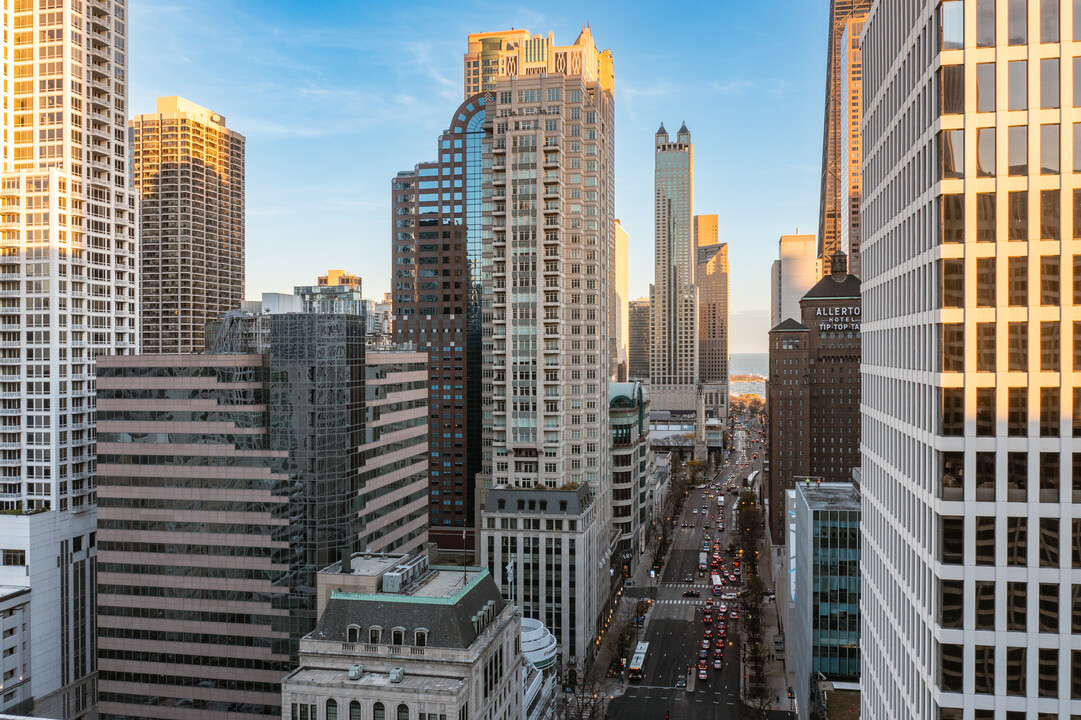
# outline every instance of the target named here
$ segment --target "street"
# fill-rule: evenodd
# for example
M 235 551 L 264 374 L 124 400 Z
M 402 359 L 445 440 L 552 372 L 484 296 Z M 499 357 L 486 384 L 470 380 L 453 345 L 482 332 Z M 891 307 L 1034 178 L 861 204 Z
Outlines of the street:
M 732 542 L 735 526 L 731 518 L 738 495 L 727 493 L 723 488 L 733 472 L 740 490 L 744 479 L 761 464 L 757 461 L 744 468 L 736 466 L 737 454 L 733 453 L 732 464 L 721 470 L 712 483 L 700 489 L 691 489 L 680 517 L 676 519 L 673 545 L 661 578 L 657 582 L 656 598 L 642 639 L 650 643 L 649 656 L 644 666 L 642 682 L 629 685 L 623 695 L 613 700 L 608 709 L 608 717 L 615 720 L 698 718 L 739 718 L 739 620 L 726 619 L 727 638 L 721 671 L 712 669 L 713 654 L 711 645 L 708 680 L 697 680 L 697 666 L 704 630 L 716 631 L 716 624 L 704 625 L 703 613 L 707 600 L 721 601 L 712 594 L 711 571 L 699 575 L 698 562 L 705 534 L 710 533 L 712 543 L 718 539 L 716 531 L 717 494 L 724 496 L 724 532 L 720 538 L 723 557 L 730 566 L 731 562 L 724 550 Z M 674 687 L 680 675 L 687 678 L 690 689 Z M 692 588 L 700 592 L 699 598 L 683 597 L 683 592 Z M 694 524 L 693 528 L 682 528 L 684 522 Z M 687 575 L 693 576 L 693 583 L 684 582 Z M 733 584 L 725 590 L 738 590 Z M 721 490 L 713 489 L 719 481 Z

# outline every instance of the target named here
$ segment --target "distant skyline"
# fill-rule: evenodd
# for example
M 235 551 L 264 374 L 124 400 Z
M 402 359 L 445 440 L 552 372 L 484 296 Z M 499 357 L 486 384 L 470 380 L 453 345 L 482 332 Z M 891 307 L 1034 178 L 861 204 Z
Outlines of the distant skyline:
M 696 143 L 695 211 L 718 214 L 720 241 L 729 243 L 731 269 L 731 353 L 764 352 L 769 322 L 769 275 L 779 235 L 817 228 L 828 0 L 706 3 L 678 12 L 657 15 L 654 4 L 603 1 L 586 9 L 561 1 L 541 10 L 492 2 L 386 4 L 334 2 L 314 6 L 274 0 L 191 0 L 185 3 L 147 2 L 132 5 L 130 21 L 130 115 L 153 112 L 157 96 L 179 95 L 223 114 L 229 127 L 247 136 L 247 296 L 253 299 L 263 292 L 291 292 L 294 285 L 310 285 L 330 268 L 341 268 L 362 276 L 365 296 L 379 298 L 389 287 L 391 267 L 391 178 L 398 171 L 435 158 L 436 142 L 464 94 L 461 61 L 468 33 L 521 27 L 568 44 L 588 24 L 600 49 L 611 48 L 615 62 L 617 214 L 630 237 L 630 298 L 647 295 L 653 269 L 653 135 L 661 121 L 686 122 Z

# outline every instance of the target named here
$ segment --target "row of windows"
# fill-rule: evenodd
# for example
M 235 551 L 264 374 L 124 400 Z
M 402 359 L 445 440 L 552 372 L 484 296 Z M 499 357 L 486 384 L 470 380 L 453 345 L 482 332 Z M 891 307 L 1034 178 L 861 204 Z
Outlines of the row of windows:
M 413 631 L 413 642 L 416 647 L 427 647 L 428 629 L 420 628 Z M 368 628 L 367 643 L 372 644 L 380 644 L 383 633 L 383 628 L 378 626 Z M 400 627 L 391 629 L 391 645 L 404 645 L 406 630 Z M 362 631 L 360 627 L 355 625 L 349 625 L 347 629 L 347 642 L 356 643 L 361 641 Z

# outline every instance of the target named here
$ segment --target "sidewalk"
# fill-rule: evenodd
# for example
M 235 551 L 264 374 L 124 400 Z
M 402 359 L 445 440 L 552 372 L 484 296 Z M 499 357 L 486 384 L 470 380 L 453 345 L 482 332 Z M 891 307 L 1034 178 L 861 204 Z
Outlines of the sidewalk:
M 781 615 L 781 607 L 777 601 L 768 601 L 768 595 L 762 607 L 763 640 L 764 650 L 768 659 L 764 670 L 770 690 L 776 697 L 772 710 L 795 712 L 794 700 L 789 698 L 788 691 L 790 684 L 788 673 L 784 660 L 784 619 Z M 775 591 L 785 592 L 776 583 L 775 565 L 773 547 L 769 543 L 769 533 L 765 532 L 759 553 L 759 573 L 765 586 Z M 741 684 L 740 693 L 741 699 L 745 699 L 745 687 Z M 741 676 L 745 675 L 741 656 Z

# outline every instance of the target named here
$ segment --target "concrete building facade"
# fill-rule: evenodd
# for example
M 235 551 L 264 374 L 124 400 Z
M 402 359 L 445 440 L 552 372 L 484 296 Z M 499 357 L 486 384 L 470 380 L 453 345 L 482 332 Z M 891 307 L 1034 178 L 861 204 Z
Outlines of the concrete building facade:
M 726 421 L 729 391 L 729 276 L 728 247 L 726 243 L 700 244 L 697 249 L 697 281 L 699 297 L 699 319 L 698 330 L 700 379 L 704 390 L 706 411 L 711 417 Z
M 1072 3 L 1023 0 L 996 3 L 948 0 L 940 3 L 874 3 L 862 33 L 864 117 L 863 212 L 864 339 L 863 392 L 863 635 L 862 716 L 880 718 L 1071 718 L 1080 714 L 1081 630 L 1071 615 L 1081 604 L 1079 456 L 1081 452 L 1081 392 L 1079 342 L 1081 196 L 1074 154 L 1081 146 L 1077 132 L 1076 43 L 1081 15 Z
M 137 115 L 128 123 L 134 187 L 140 198 L 139 228 L 141 257 L 140 283 L 142 352 L 156 354 L 203 352 L 205 324 L 239 305 L 245 298 L 245 137 L 226 127 L 225 117 L 177 96 L 158 98 L 155 113 Z
M 343 573 L 340 561 L 319 573 L 319 621 L 314 631 L 300 641 L 300 665 L 281 682 L 282 720 L 344 720 L 356 718 L 411 720 L 419 717 L 429 720 L 520 720 L 523 704 L 521 622 L 517 609 L 502 598 L 487 569 L 474 567 L 440 567 L 431 565 L 426 555 L 397 556 L 360 554 L 351 556 L 349 569 Z
M 371 332 L 372 324 L 372 302 L 362 298 L 362 282 L 360 277 L 338 270 L 330 270 L 326 276 L 319 276 L 315 286 L 294 286 L 294 294 L 301 298 L 303 312 L 310 313 L 355 314 L 365 318 L 365 333 Z
M 112 3 L 54 2 L 43 8 L 28 2 L 5 4 L 4 19 L 8 33 L 1 62 L 5 76 L 0 204 L 3 208 L 0 236 L 0 368 L 0 444 L 4 449 L 0 479 L 0 548 L 13 564 L 0 567 L 0 585 L 30 589 L 28 664 L 33 677 L 18 693 L 32 700 L 34 713 L 66 720 L 90 716 L 97 692 L 93 586 L 96 569 L 96 502 L 94 374 L 98 356 L 139 351 L 138 305 L 139 265 L 135 202 L 128 180 L 126 7 Z
M 611 383 L 609 389 L 609 419 L 611 431 L 612 503 L 613 528 L 619 535 L 619 546 L 621 573 L 625 578 L 633 573 L 644 549 L 644 530 L 647 508 L 647 482 L 652 472 L 652 457 L 649 438 L 649 418 L 650 404 L 647 390 L 641 382 Z
M 617 218 L 614 228 L 614 262 L 615 272 L 612 296 L 613 307 L 609 316 L 616 319 L 610 326 L 615 330 L 610 356 L 614 361 L 616 369 L 611 378 L 619 383 L 627 381 L 629 358 L 629 292 L 628 288 L 629 258 L 629 237 Z
M 699 380 L 699 296 L 696 284 L 697 260 L 693 206 L 693 146 L 687 125 L 682 125 L 673 143 L 662 123 L 655 136 L 655 280 L 651 296 L 650 392 L 653 406 L 658 410 L 693 412 L 697 409 L 696 393 Z
M 852 478 L 852 469 L 860 464 L 861 329 L 860 284 L 858 278 L 847 273 L 844 255 L 838 252 L 834 256 L 831 274 L 819 281 L 800 301 L 802 323 L 789 318 L 770 331 L 767 394 L 770 471 L 766 480 L 766 508 L 775 542 L 783 542 L 784 492 L 806 477 L 841 483 Z
M 862 115 L 862 82 L 859 38 L 866 17 L 865 13 L 854 13 L 843 20 L 844 26 L 838 47 L 840 52 L 841 84 L 838 99 L 843 105 L 839 110 L 839 118 L 844 124 L 840 139 L 839 157 L 841 161 L 837 171 L 843 175 L 839 183 L 840 200 L 838 204 L 837 233 L 837 248 L 848 256 L 849 273 L 861 278 L 861 220 L 860 211 L 861 189 L 862 138 L 860 130 Z M 820 256 L 820 260 L 824 265 L 831 255 Z

